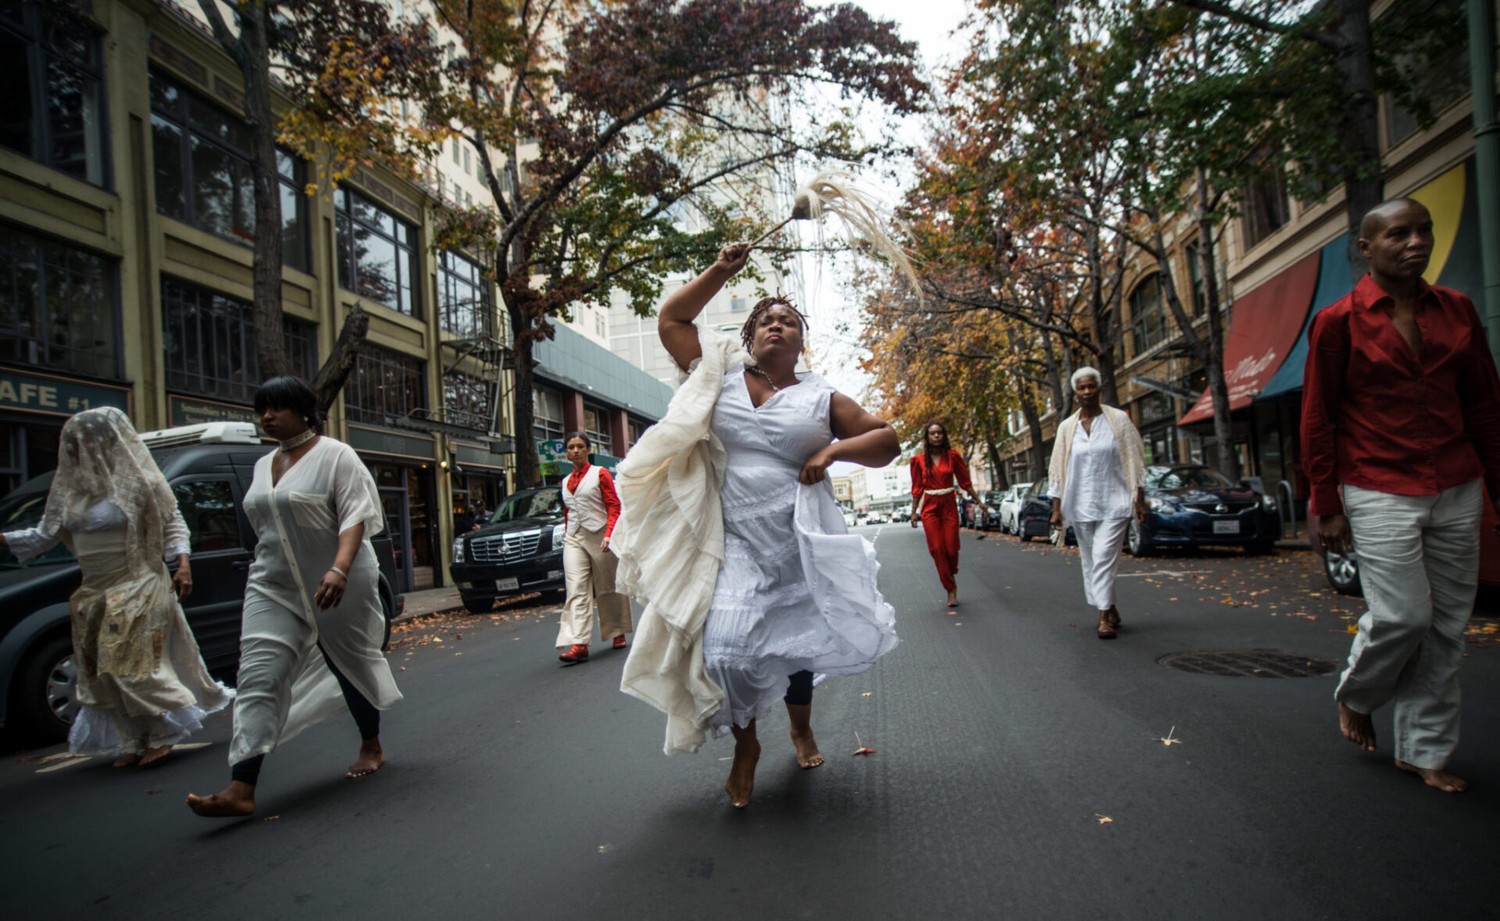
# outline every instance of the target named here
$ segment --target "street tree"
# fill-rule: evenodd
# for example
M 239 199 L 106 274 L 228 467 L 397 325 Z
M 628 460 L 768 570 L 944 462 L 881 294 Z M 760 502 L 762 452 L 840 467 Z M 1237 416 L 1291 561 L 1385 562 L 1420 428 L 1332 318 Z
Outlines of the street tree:
M 514 355 L 513 411 L 518 485 L 534 484 L 539 473 L 533 430 L 534 344 L 553 335 L 552 321 L 583 301 L 607 306 L 618 292 L 643 316 L 658 300 L 666 276 L 699 267 L 722 243 L 764 224 L 773 208 L 791 209 L 787 196 L 774 193 L 794 163 L 865 162 L 889 146 L 889 137 L 867 137 L 858 123 L 862 105 L 905 114 L 920 109 L 927 91 L 915 68 L 914 46 L 852 4 L 816 8 L 800 0 L 639 0 L 524 2 L 497 0 L 436 0 L 437 21 L 456 49 L 440 95 L 424 103 L 473 149 L 494 206 L 449 212 L 439 245 L 489 251 L 499 285 Z M 834 95 L 842 109 L 821 117 L 816 101 Z
M 252 142 L 250 158 L 254 212 L 253 313 L 258 366 L 263 377 L 292 373 L 284 348 L 282 304 L 282 220 L 277 161 L 279 142 L 312 161 L 316 169 L 316 187 L 331 188 L 359 167 L 379 163 L 400 175 L 413 176 L 445 134 L 404 115 L 398 101 L 428 94 L 441 60 L 426 25 L 419 20 L 401 22 L 381 0 L 244 0 L 231 4 L 199 0 L 199 6 L 220 48 L 236 63 L 243 85 L 245 114 Z M 326 412 L 346 380 L 368 326 L 368 318 L 357 305 L 344 319 L 334 350 L 313 381 L 320 410 Z M 289 100 L 280 118 L 274 100 L 278 91 Z

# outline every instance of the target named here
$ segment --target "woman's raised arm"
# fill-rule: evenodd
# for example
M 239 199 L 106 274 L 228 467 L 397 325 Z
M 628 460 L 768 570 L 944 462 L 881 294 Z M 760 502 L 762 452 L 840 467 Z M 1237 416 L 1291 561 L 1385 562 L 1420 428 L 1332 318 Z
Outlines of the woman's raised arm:
M 708 302 L 730 278 L 743 268 L 752 249 L 748 243 L 733 243 L 722 248 L 715 263 L 699 275 L 668 296 L 658 310 L 658 333 L 663 346 L 680 368 L 685 369 L 702 354 L 698 332 L 694 322 Z

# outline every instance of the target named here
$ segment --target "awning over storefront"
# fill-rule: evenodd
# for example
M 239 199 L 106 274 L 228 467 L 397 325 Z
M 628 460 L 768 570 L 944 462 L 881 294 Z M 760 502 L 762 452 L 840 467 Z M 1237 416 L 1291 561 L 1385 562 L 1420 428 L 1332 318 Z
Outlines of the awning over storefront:
M 1311 304 L 1318 278 L 1319 253 L 1313 252 L 1264 284 L 1235 300 L 1224 346 L 1224 360 L 1231 410 L 1247 406 L 1279 369 L 1296 342 Z M 1178 421 L 1178 425 L 1186 425 L 1212 418 L 1212 397 L 1206 389 L 1195 405 Z
M 1472 161 L 1466 161 L 1412 192 L 1410 196 L 1427 206 L 1434 218 L 1434 247 L 1426 278 L 1429 282 L 1453 288 L 1475 297 L 1482 293 L 1482 272 L 1479 242 L 1477 201 L 1472 182 Z M 1255 399 L 1262 400 L 1301 389 L 1311 323 L 1318 312 L 1336 302 L 1352 290 L 1354 282 L 1348 263 L 1346 233 L 1321 249 L 1321 265 L 1312 309 L 1293 348 L 1280 368 Z

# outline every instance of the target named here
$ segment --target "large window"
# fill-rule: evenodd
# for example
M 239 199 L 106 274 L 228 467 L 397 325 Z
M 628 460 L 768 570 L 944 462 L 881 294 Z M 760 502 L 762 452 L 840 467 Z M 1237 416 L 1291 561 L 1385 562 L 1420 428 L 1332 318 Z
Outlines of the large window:
M 613 449 L 612 430 L 611 420 L 609 411 L 603 408 L 585 404 L 584 411 L 584 429 L 594 446 L 594 451 L 602 453 L 612 453 Z
M 0 224 L 0 360 L 118 380 L 120 375 L 117 311 L 113 268 L 106 258 Z
M 1247 249 L 1254 246 L 1288 222 L 1290 218 L 1290 205 L 1285 180 L 1279 168 L 1274 168 L 1266 175 L 1252 181 L 1247 188 L 1243 208 Z
M 1167 326 L 1163 296 L 1158 275 L 1153 275 L 1136 287 L 1130 297 L 1132 342 L 1135 355 L 1139 356 L 1167 339 Z
M 159 212 L 211 233 L 253 245 L 255 222 L 251 152 L 254 148 L 250 128 L 244 122 L 186 90 L 163 73 L 152 70 L 150 80 L 156 206 Z M 282 222 L 282 251 L 284 264 L 305 271 L 308 267 L 308 210 L 304 193 L 305 171 L 303 164 L 286 151 L 276 151 Z
M 0 4 L 0 114 L 0 145 L 98 186 L 105 184 L 104 133 L 102 100 L 103 66 L 99 39 L 82 14 L 65 4 L 30 0 L 7 0 Z
M 493 385 L 479 377 L 450 370 L 443 378 L 445 419 L 448 423 L 486 432 L 491 429 L 493 414 L 492 404 Z
M 411 317 L 420 316 L 416 285 L 416 232 L 412 225 L 396 217 L 392 212 L 348 188 L 335 191 L 337 215 L 338 270 L 340 286 Z
M 1207 290 L 1202 269 L 1202 253 L 1198 242 L 1188 243 L 1184 250 L 1184 254 L 1187 266 L 1191 290 L 1191 308 L 1193 317 L 1202 316 L 1205 311 L 1207 303 Z
M 412 410 L 426 406 L 423 383 L 424 363 L 419 359 L 379 347 L 367 345 L 359 352 L 354 370 L 344 389 L 346 411 L 350 420 L 383 425 L 391 418 L 408 416 Z
M 561 439 L 565 433 L 563 403 L 561 395 L 556 391 L 538 386 L 533 389 L 533 425 L 535 437 L 542 440 Z
M 252 304 L 172 278 L 163 278 L 162 287 L 165 362 L 168 388 L 195 395 L 249 404 L 263 379 L 258 365 Z M 310 382 L 316 373 L 315 325 L 284 317 L 284 344 L 292 371 Z
M 445 250 L 440 253 L 438 294 L 442 328 L 462 338 L 490 338 L 493 330 L 493 309 L 491 295 L 491 284 L 483 268 L 477 263 L 455 252 Z

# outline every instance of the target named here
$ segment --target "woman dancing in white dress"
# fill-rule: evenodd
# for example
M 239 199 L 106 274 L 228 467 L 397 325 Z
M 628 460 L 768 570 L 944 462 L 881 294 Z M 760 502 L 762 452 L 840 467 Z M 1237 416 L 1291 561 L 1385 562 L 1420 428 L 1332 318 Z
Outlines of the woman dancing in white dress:
M 705 304 L 748 260 L 749 244 L 725 246 L 714 265 L 668 297 L 659 310 L 659 337 L 680 368 L 693 368 L 663 422 L 646 433 L 617 472 L 625 510 L 613 539 L 624 577 L 647 604 L 621 687 L 669 713 L 667 752 L 695 750 L 707 736 L 733 732 L 736 750 L 725 790 L 736 809 L 749 804 L 760 747 L 755 722 L 784 700 L 798 764 L 811 769 L 823 762 L 811 725 L 812 689 L 817 676 L 860 673 L 897 644 L 893 611 L 877 591 L 874 549 L 863 537 L 848 534 L 825 473 L 834 460 L 881 467 L 897 457 L 900 445 L 894 430 L 814 374 L 795 371 L 804 340 L 805 320 L 791 303 L 780 297 L 761 300 L 740 332 L 746 355 L 693 324 Z

